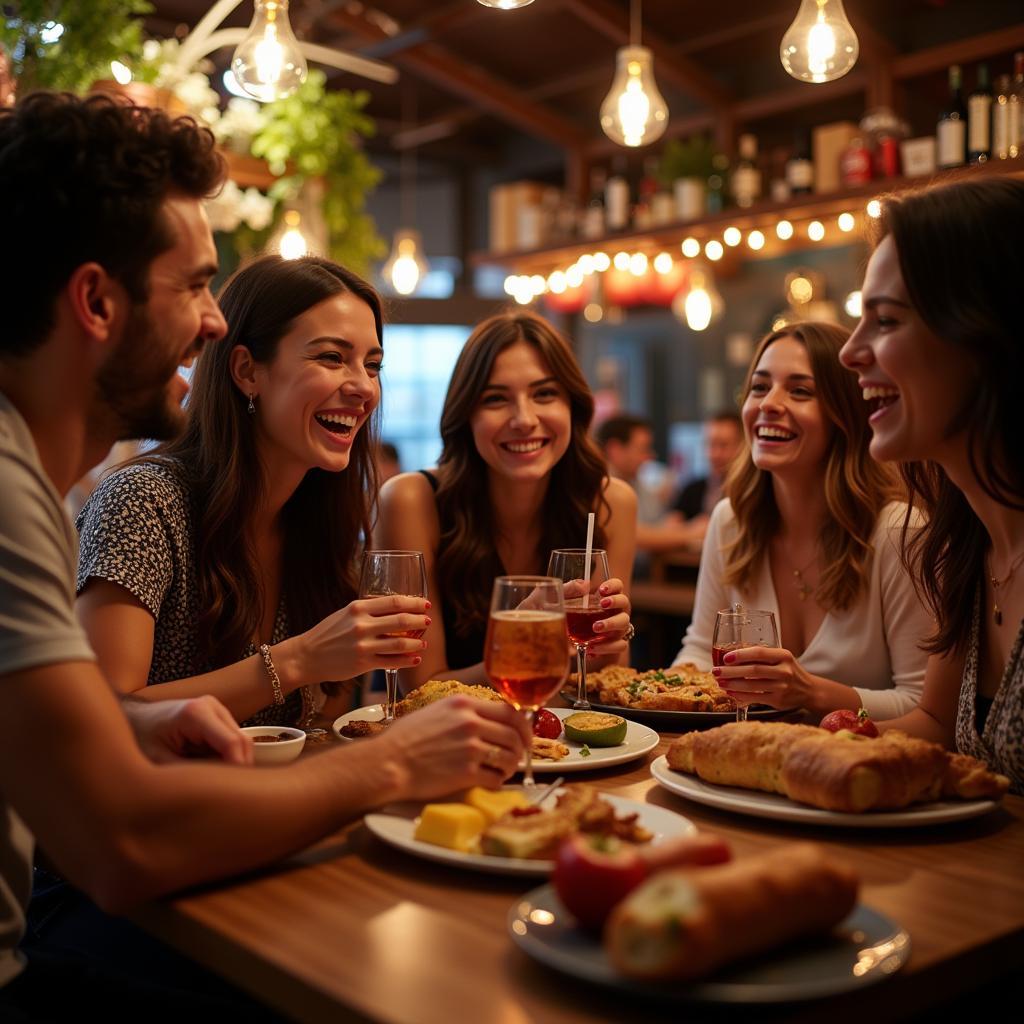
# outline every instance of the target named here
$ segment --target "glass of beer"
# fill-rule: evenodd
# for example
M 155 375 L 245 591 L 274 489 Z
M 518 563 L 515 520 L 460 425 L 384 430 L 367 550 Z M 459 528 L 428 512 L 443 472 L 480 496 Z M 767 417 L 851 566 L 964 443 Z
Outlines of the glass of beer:
M 561 581 L 552 577 L 530 576 L 503 576 L 495 579 L 484 651 L 484 669 L 491 683 L 516 709 L 524 713 L 531 728 L 534 712 L 556 693 L 567 675 L 566 620 Z M 534 786 L 531 747 L 527 745 L 525 755 L 524 786 Z
M 427 598 L 426 574 L 422 553 L 417 551 L 397 550 L 367 551 L 364 556 L 359 594 L 361 598 L 397 595 Z M 384 708 L 384 721 L 389 722 L 394 719 L 398 684 L 398 669 L 385 669 L 386 693 Z M 408 630 L 383 635 L 417 639 L 422 637 L 424 630 Z
M 778 648 L 778 634 L 774 612 L 762 610 L 747 610 L 737 605 L 717 612 L 712 645 L 712 662 L 714 666 L 724 666 L 724 656 L 732 650 L 758 646 Z M 746 721 L 748 716 L 748 702 L 737 699 L 736 721 Z
M 591 549 L 589 565 L 585 548 L 573 549 L 555 549 L 549 557 L 548 574 L 565 582 L 564 595 L 568 636 L 576 648 L 577 658 L 577 695 L 573 707 L 578 710 L 589 710 L 591 705 L 587 697 L 586 678 L 586 665 L 587 649 L 602 636 L 594 631 L 594 622 L 615 613 L 601 607 L 598 588 L 610 577 L 606 553 L 604 549 Z

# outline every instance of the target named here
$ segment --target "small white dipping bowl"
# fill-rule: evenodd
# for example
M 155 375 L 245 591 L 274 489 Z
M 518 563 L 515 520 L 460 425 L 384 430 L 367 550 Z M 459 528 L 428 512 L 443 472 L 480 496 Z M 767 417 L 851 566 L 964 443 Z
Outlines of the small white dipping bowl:
M 301 729 L 282 726 L 252 726 L 243 728 L 242 732 L 254 740 L 260 736 L 279 736 L 286 733 L 289 738 L 273 742 L 253 742 L 255 765 L 281 765 L 295 760 L 302 751 L 306 738 L 306 733 Z

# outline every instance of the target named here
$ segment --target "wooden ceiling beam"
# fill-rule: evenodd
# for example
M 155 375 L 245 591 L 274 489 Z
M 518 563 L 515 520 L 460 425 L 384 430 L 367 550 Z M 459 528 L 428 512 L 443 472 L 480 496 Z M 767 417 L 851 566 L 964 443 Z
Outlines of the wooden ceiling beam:
M 733 101 L 731 93 L 697 63 L 661 40 L 647 33 L 642 36 L 643 44 L 651 50 L 657 63 L 657 75 L 701 102 L 717 110 L 727 109 Z M 580 19 L 621 47 L 629 44 L 629 13 L 605 0 L 565 0 L 564 6 Z
M 536 137 L 543 138 L 564 149 L 571 150 L 583 148 L 585 137 L 576 125 L 543 105 L 526 101 L 520 91 L 482 68 L 465 61 L 435 43 L 422 43 L 394 55 L 394 62 L 424 79 Z M 372 42 L 389 38 L 383 30 L 360 14 L 339 9 L 329 16 L 330 21 Z
M 970 63 L 991 58 L 993 54 L 1012 51 L 1024 47 L 1024 22 L 965 39 L 961 39 L 912 53 L 900 55 L 893 60 L 893 74 L 898 79 L 904 79 L 946 69 L 952 64 Z

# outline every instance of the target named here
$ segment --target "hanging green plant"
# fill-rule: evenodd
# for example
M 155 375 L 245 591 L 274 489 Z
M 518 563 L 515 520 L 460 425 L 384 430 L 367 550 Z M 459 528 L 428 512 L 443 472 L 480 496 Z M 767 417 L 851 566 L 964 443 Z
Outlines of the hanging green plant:
M 366 196 L 379 182 L 382 173 L 369 162 L 360 140 L 374 135 L 374 120 L 363 111 L 370 97 L 366 91 L 326 91 L 326 76 L 320 70 L 311 70 L 305 83 L 293 95 L 265 106 L 266 123 L 252 139 L 251 153 L 266 160 L 272 172 L 282 176 L 270 192 L 277 199 L 296 195 L 307 179 L 323 178 L 325 189 L 322 211 L 329 236 L 329 252 L 334 260 L 365 274 L 373 261 L 383 256 L 387 249 L 365 207 Z
M 0 43 L 9 55 L 19 95 L 40 89 L 85 93 L 95 80 L 110 78 L 112 60 L 125 60 L 142 53 L 142 17 L 154 9 L 146 0 L 20 0 L 0 26 Z

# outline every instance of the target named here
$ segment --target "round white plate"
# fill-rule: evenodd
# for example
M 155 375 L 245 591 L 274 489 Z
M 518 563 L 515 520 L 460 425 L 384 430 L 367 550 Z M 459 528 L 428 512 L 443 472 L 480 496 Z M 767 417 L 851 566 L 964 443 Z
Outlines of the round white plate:
M 382 812 L 365 815 L 364 821 L 370 832 L 389 845 L 419 857 L 479 872 L 537 877 L 546 877 L 554 869 L 554 862 L 549 860 L 530 860 L 464 853 L 414 839 L 413 836 L 423 804 L 394 805 Z M 608 794 L 601 794 L 621 814 L 638 814 L 638 824 L 654 833 L 653 844 L 671 838 L 695 834 L 696 826 L 687 818 L 667 809 Z M 554 806 L 555 794 L 544 805 Z
M 558 740 L 569 748 L 570 753 L 560 761 L 533 759 L 533 769 L 536 774 L 550 773 L 557 774 L 585 771 L 615 766 L 641 757 L 656 747 L 660 738 L 656 731 L 637 722 L 627 721 L 627 731 L 623 743 L 613 747 L 589 747 L 589 756 L 584 756 L 582 745 L 566 740 L 564 735 Z M 335 735 L 342 739 L 341 730 L 348 722 L 356 720 L 380 721 L 383 717 L 382 705 L 372 705 L 357 709 L 338 718 L 332 726 Z M 548 708 L 562 720 L 574 713 L 572 709 Z
M 858 989 L 882 981 L 904 965 L 910 954 L 910 940 L 906 931 L 874 909 L 859 904 L 827 937 L 818 936 L 752 957 L 735 966 L 718 970 L 709 980 L 693 983 L 646 983 L 622 977 L 610 965 L 599 937 L 578 927 L 572 915 L 561 905 L 550 884 L 523 895 L 510 910 L 506 924 L 513 942 L 530 957 L 554 969 L 583 980 L 649 998 L 653 996 L 672 1001 L 742 1004 L 775 1003 L 814 999 Z
M 653 777 L 665 789 L 701 804 L 757 817 L 816 825 L 862 828 L 919 827 L 953 822 L 971 818 L 987 813 L 997 806 L 992 800 L 957 801 L 938 801 L 917 805 L 903 810 L 857 813 L 833 812 L 797 803 L 781 795 L 713 784 L 692 775 L 675 771 L 668 766 L 666 755 L 661 755 L 651 763 L 650 770 Z

